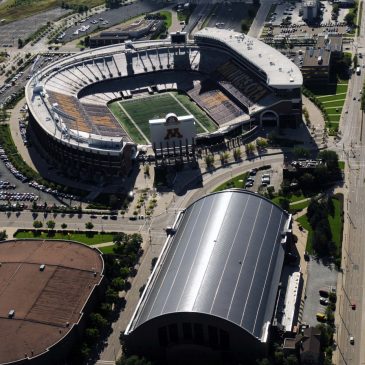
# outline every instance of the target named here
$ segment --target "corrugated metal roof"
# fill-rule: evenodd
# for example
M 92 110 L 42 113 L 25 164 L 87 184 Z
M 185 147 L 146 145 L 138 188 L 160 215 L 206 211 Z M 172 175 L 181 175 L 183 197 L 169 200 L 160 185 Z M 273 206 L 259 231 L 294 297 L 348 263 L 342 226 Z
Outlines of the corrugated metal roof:
M 206 313 L 226 319 L 243 328 L 257 338 L 262 338 L 264 325 L 271 320 L 284 257 L 284 249 L 281 244 L 282 232 L 286 227 L 289 217 L 288 213 L 261 196 L 242 190 L 230 190 L 208 195 L 200 199 L 187 208 L 170 245 L 166 251 L 160 268 L 156 270 L 147 290 L 145 299 L 141 302 L 129 329 L 131 331 L 151 319 L 168 313 L 179 312 L 195 312 Z

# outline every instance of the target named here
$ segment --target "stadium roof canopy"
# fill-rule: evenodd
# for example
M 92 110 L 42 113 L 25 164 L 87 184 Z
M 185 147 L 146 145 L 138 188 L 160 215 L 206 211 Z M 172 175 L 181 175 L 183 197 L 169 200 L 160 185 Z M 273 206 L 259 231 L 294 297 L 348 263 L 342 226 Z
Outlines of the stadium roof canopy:
M 244 329 L 253 336 L 265 342 L 268 328 L 272 318 L 284 257 L 284 231 L 288 231 L 291 218 L 289 214 L 262 196 L 243 190 L 232 189 L 208 195 L 200 199 L 188 207 L 183 214 L 171 242 L 166 244 L 133 317 L 126 331 L 127 334 L 152 319 L 166 314 L 182 312 L 191 312 L 208 314 L 225 319 Z
M 261 41 L 257 39 L 244 34 L 217 28 L 205 28 L 195 34 L 195 37 L 204 37 L 215 40 L 219 43 L 225 44 L 242 56 L 245 60 L 264 72 L 267 76 L 267 85 L 276 88 L 288 88 L 301 87 L 303 82 L 302 74 L 299 68 L 285 56 L 275 49 Z

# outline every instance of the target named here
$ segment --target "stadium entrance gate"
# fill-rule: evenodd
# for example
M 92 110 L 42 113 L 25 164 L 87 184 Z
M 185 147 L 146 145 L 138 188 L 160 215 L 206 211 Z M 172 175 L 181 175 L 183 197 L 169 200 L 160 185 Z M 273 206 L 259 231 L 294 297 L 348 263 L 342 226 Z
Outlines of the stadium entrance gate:
M 260 116 L 260 126 L 268 126 L 279 127 L 279 117 L 277 113 L 271 110 L 266 110 L 268 111 L 264 111 Z

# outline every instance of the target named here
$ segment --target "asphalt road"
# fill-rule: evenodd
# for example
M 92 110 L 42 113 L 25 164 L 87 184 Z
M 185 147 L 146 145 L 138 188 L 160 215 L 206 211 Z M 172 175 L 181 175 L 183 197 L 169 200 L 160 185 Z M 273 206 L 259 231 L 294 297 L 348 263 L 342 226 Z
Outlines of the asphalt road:
M 252 24 L 248 33 L 248 35 L 252 37 L 259 38 L 260 35 L 264 26 L 266 18 L 269 12 L 271 5 L 276 2 L 275 1 L 269 0 L 261 0 L 261 5 Z
M 349 95 L 344 109 L 349 112 L 345 114 L 342 128 L 343 138 L 337 145 L 345 160 L 348 164 L 347 180 L 348 188 L 348 198 L 345 202 L 345 219 L 343 253 L 343 273 L 340 279 L 339 308 L 339 314 L 337 338 L 338 348 L 338 364 L 355 365 L 365 364 L 365 300 L 364 270 L 365 262 L 365 247 L 364 243 L 365 225 L 364 207 L 365 197 L 365 165 L 365 135 L 363 125 L 363 116 L 360 110 L 360 104 L 357 100 L 353 100 L 354 96 L 359 97 L 359 91 L 363 86 L 365 69 L 363 68 L 360 76 L 354 74 L 349 86 Z M 363 22 L 361 28 L 361 36 L 355 40 L 353 52 L 365 52 L 365 40 L 364 36 L 365 30 Z M 355 342 L 353 346 L 349 343 L 349 336 L 354 336 Z M 350 304 L 356 304 L 356 310 L 351 309 Z M 362 18 L 365 14 L 365 8 L 363 10 Z

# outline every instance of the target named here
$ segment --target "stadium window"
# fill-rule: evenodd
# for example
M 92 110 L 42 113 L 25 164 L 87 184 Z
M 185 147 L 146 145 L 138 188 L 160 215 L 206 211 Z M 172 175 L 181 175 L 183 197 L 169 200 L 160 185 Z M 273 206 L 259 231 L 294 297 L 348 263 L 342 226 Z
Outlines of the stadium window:
M 195 323 L 194 326 L 194 339 L 197 344 L 203 344 L 204 342 L 204 335 L 203 328 L 202 324 Z
M 166 327 L 160 327 L 158 330 L 158 334 L 159 342 L 160 346 L 165 347 L 167 346 L 168 342 L 167 331 Z
M 220 330 L 220 347 L 224 350 L 230 349 L 229 348 L 229 342 L 230 344 L 229 336 L 228 332 L 224 331 L 225 330 Z
M 192 340 L 193 336 L 192 335 L 192 324 L 190 323 L 183 323 L 183 336 L 184 340 Z
M 212 348 L 216 348 L 218 345 L 218 332 L 217 328 L 212 326 L 208 326 L 208 332 L 209 344 Z
M 169 332 L 169 338 L 170 342 L 178 342 L 179 337 L 178 334 L 178 329 L 177 324 L 172 324 L 168 326 Z

